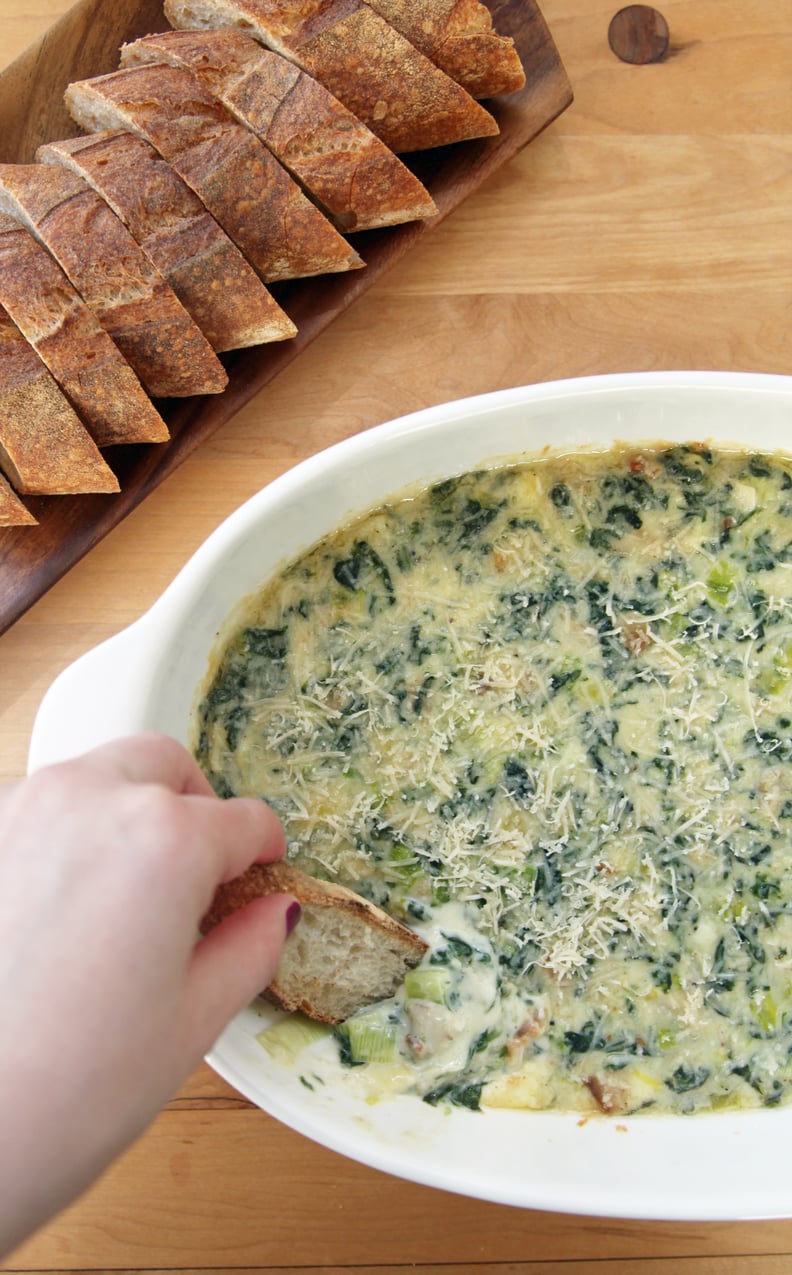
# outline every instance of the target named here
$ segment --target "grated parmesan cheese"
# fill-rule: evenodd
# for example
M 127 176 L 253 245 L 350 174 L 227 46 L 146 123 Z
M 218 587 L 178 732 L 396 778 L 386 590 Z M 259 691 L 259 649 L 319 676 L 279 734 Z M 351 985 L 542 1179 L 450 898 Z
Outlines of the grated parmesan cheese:
M 464 476 L 372 513 L 318 545 L 269 585 L 220 654 L 201 707 L 196 753 L 218 792 L 258 795 L 271 803 L 285 824 L 291 857 L 319 875 L 345 882 L 432 937 L 431 963 L 450 970 L 447 1013 L 417 1011 L 401 992 L 388 1009 L 401 1061 L 410 1063 L 417 1092 L 471 1103 L 501 1071 L 541 1066 L 542 1085 L 516 1084 L 496 1092 L 544 1094 L 547 1105 L 679 1111 L 786 1101 L 792 1091 L 792 906 L 788 846 L 792 823 L 792 468 L 783 458 L 676 448 L 553 457 Z M 483 1012 L 482 953 L 489 953 L 492 1004 Z M 428 1047 L 453 1021 L 454 1047 Z

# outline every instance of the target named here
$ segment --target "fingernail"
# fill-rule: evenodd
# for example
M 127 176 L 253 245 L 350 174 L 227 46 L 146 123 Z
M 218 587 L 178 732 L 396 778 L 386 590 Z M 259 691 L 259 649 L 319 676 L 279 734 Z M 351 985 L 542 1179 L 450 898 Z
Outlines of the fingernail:
M 286 912 L 285 918 L 286 932 L 287 937 L 291 934 L 301 917 L 301 906 L 298 901 L 293 901 L 289 906 Z

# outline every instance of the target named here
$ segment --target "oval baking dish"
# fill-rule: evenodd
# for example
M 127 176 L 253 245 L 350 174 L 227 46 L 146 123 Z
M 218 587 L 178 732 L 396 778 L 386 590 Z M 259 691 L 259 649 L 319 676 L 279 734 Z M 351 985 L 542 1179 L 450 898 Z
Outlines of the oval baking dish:
M 345 522 L 399 494 L 481 467 L 550 449 L 606 448 L 614 444 L 694 443 L 788 452 L 792 446 L 792 379 L 760 375 L 680 372 L 607 376 L 518 388 L 435 407 L 370 430 L 306 461 L 245 503 L 211 535 L 147 614 L 64 671 L 47 693 L 37 716 L 30 749 L 30 768 L 80 752 L 100 741 L 139 729 L 159 729 L 190 743 L 196 689 L 205 677 L 209 655 L 229 614 L 287 563 Z M 792 1122 L 792 1107 L 699 1115 L 580 1119 L 580 1112 L 438 1110 L 404 1094 L 369 1103 L 338 1085 L 308 1090 L 297 1073 L 270 1060 L 255 1039 L 272 1012 L 256 1004 L 239 1016 L 222 1035 L 209 1059 L 212 1066 L 250 1100 L 305 1135 L 354 1159 L 417 1182 L 514 1205 L 600 1215 L 689 1219 L 729 1219 L 792 1215 L 792 1201 L 784 1169 Z

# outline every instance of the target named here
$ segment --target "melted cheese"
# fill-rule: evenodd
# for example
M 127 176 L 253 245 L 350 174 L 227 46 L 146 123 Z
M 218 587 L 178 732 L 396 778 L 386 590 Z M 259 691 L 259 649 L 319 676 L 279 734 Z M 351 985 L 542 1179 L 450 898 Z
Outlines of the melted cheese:
M 219 653 L 201 707 L 196 753 L 218 792 L 262 796 L 285 823 L 291 858 L 318 875 L 341 880 L 426 932 L 432 946 L 425 963 L 450 970 L 445 1005 L 423 1010 L 401 991 L 387 1010 L 400 1061 L 422 1096 L 505 1104 L 522 1093 L 528 1106 L 677 1111 L 787 1101 L 792 1077 L 792 891 L 788 869 L 792 802 L 792 467 L 782 458 L 680 448 L 556 456 L 465 476 L 371 513 L 318 545 L 272 582 Z

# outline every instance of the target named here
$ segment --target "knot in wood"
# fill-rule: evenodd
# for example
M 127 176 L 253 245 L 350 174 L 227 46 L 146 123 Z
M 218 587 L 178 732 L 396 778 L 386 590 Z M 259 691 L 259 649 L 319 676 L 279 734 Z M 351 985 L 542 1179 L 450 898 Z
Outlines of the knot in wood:
M 663 15 L 653 7 L 641 4 L 633 4 L 619 10 L 609 24 L 608 39 L 612 51 L 623 61 L 634 64 L 646 64 L 662 60 L 669 48 L 669 28 Z

